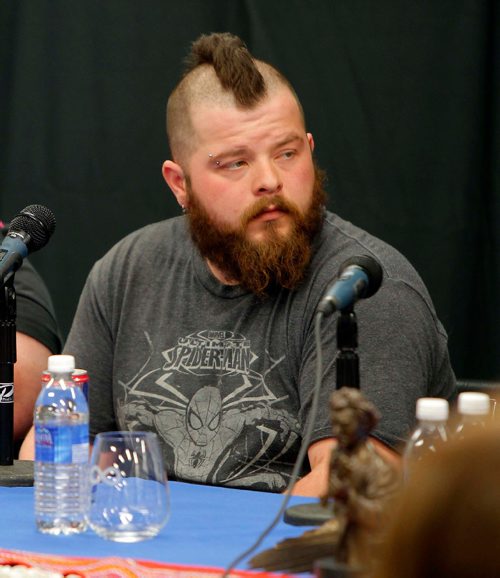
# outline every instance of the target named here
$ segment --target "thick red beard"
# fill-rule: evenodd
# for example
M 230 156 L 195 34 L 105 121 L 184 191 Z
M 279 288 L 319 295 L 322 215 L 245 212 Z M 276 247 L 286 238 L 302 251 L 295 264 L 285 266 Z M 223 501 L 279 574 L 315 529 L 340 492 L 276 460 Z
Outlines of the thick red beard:
M 316 168 L 311 203 L 306 212 L 302 213 L 297 206 L 279 195 L 259 199 L 242 215 L 240 226 L 235 229 L 223 224 L 216 223 L 208 214 L 201 204 L 188 179 L 189 207 L 188 215 L 191 235 L 202 256 L 223 272 L 226 278 L 239 284 L 260 297 L 265 297 L 275 286 L 294 290 L 303 279 L 311 257 L 311 248 L 314 237 L 322 227 L 326 197 L 323 187 L 324 173 Z M 248 223 L 272 205 L 284 212 L 291 221 L 291 225 L 287 233 L 282 233 L 273 221 L 267 221 L 265 239 L 257 241 L 248 240 L 246 232 Z

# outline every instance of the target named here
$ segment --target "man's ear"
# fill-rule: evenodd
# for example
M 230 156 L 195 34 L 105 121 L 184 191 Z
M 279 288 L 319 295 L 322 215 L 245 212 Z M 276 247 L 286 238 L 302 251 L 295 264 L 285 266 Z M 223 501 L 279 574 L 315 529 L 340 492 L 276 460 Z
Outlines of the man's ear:
M 188 196 L 186 188 L 186 179 L 183 170 L 180 165 L 170 160 L 166 160 L 162 166 L 162 172 L 164 179 L 175 196 L 179 205 L 183 208 L 187 207 L 188 200 Z
M 307 133 L 307 139 L 309 143 L 311 152 L 313 152 L 315 147 L 313 135 L 311 133 Z

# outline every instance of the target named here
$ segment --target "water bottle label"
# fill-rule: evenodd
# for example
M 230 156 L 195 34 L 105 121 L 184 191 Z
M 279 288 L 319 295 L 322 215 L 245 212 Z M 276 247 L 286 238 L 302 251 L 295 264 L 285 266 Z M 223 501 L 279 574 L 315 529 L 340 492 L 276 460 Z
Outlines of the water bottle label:
M 72 463 L 84 463 L 88 462 L 89 456 L 89 447 L 88 424 L 79 424 L 81 425 L 71 427 L 73 435 L 72 442 Z
M 41 462 L 59 464 L 84 463 L 88 461 L 88 454 L 89 450 L 88 439 L 88 428 L 86 424 L 82 424 L 71 426 L 65 425 L 35 424 L 35 460 Z

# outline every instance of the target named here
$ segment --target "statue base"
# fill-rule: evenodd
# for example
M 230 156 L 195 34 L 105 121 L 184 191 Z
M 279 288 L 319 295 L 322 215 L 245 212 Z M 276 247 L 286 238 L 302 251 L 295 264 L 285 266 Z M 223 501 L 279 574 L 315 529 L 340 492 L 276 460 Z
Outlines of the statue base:
M 317 526 L 321 525 L 334 517 L 333 504 L 330 503 L 323 507 L 320 502 L 316 503 L 297 504 L 286 509 L 284 515 L 284 522 L 296 526 Z
M 314 576 L 317 578 L 361 578 L 365 575 L 360 568 L 353 568 L 338 562 L 332 557 L 326 557 L 316 561 L 314 564 Z

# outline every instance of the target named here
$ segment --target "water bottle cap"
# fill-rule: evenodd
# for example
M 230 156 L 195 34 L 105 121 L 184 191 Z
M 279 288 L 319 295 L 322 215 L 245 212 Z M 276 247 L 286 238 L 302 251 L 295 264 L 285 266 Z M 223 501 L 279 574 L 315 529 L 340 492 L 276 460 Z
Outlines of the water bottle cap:
M 75 360 L 74 356 L 70 355 L 53 355 L 48 357 L 48 368 L 49 372 L 54 373 L 63 373 L 72 372 L 75 368 Z
M 416 409 L 416 416 L 418 420 L 438 420 L 442 421 L 447 420 L 449 413 L 449 406 L 448 401 L 442 398 L 421 398 L 417 400 Z
M 490 400 L 488 394 L 480 392 L 461 392 L 458 398 L 458 410 L 460 414 L 475 415 L 487 415 L 490 411 Z

